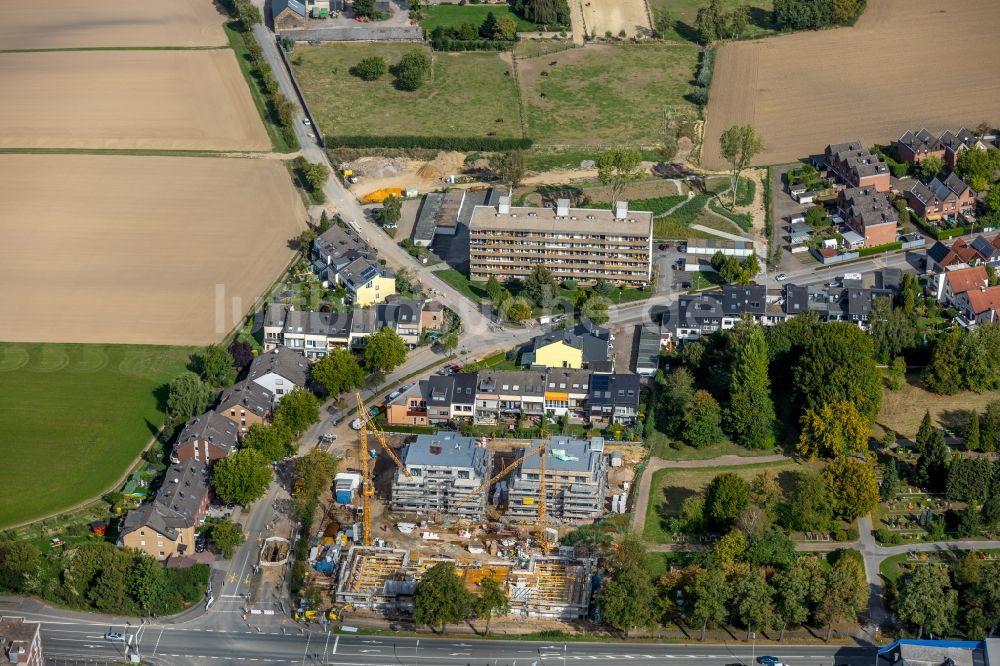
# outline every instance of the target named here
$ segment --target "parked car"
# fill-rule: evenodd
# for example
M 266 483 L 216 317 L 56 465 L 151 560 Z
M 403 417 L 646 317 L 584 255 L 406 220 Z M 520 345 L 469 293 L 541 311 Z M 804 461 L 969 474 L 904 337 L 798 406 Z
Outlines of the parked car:
M 780 273 L 775 276 L 776 281 L 783 281 L 787 279 L 787 275 L 784 273 Z
M 461 370 L 461 366 L 457 364 L 452 364 L 448 367 L 452 372 L 453 373 L 457 373 Z
M 781 666 L 782 664 L 781 660 L 777 657 L 764 655 L 758 658 L 757 662 L 765 666 Z
M 320 441 L 325 442 L 331 442 L 337 440 L 337 435 L 331 432 L 327 432 L 320 436 Z
M 668 250 L 670 247 L 669 243 L 660 243 L 658 247 L 660 248 L 658 249 L 662 251 L 664 250 Z
M 207 541 L 202 539 L 198 539 L 195 544 L 195 553 L 201 553 L 206 551 L 208 545 Z
M 838 287 L 841 285 L 840 284 L 837 280 L 833 280 L 826 285 L 829 287 Z
M 124 635 L 119 632 L 108 632 L 104 635 L 104 639 L 108 641 L 119 642 L 124 642 L 125 640 Z

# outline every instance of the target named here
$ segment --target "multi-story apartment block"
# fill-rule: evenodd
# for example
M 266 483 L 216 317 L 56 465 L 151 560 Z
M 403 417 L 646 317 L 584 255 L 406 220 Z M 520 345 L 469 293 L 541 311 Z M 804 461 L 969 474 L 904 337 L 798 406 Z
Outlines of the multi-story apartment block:
M 432 435 L 419 435 L 417 439 L 404 447 L 401 459 L 412 478 L 408 478 L 401 470 L 397 470 L 392 482 L 391 510 L 435 518 L 439 516 L 450 516 L 478 520 L 486 514 L 486 491 L 461 501 L 491 477 L 491 455 L 488 449 L 471 437 L 464 437 L 455 432 L 439 431 Z
M 545 442 L 544 458 L 546 518 L 562 522 L 594 519 L 603 514 L 607 483 L 607 460 L 604 454 L 604 439 L 600 437 L 582 440 L 557 435 Z M 509 486 L 508 503 L 508 515 L 514 518 L 528 520 L 537 518 L 541 468 L 540 456 L 534 455 L 524 461 L 514 473 Z M 534 440 L 531 446 L 538 446 L 544 440 Z M 527 447 L 516 454 L 525 455 Z
M 503 282 L 527 277 L 536 265 L 545 265 L 557 280 L 571 279 L 582 284 L 591 284 L 600 279 L 612 282 L 645 285 L 651 280 L 652 232 L 652 213 L 629 211 L 626 202 L 617 202 L 614 210 L 584 209 L 570 208 L 569 199 L 560 199 L 555 207 L 511 207 L 509 196 L 500 197 L 498 206 L 476 206 L 469 221 L 470 273 L 471 280 L 486 281 L 491 275 Z
M 40 630 L 40 624 L 27 622 L 21 617 L 0 617 L 0 650 L 6 663 L 19 666 L 44 666 L 45 661 Z
M 209 411 L 188 421 L 175 441 L 170 458 L 175 463 L 193 460 L 194 462 L 208 464 L 225 457 L 238 445 L 240 428 L 230 419 L 214 411 Z
M 219 403 L 215 410 L 218 414 L 228 419 L 239 428 L 241 438 L 252 425 L 265 423 L 269 417 L 274 400 L 273 394 L 267 389 L 251 381 L 245 380 L 223 390 Z
M 874 186 L 844 188 L 838 195 L 838 207 L 846 224 L 862 238 L 865 247 L 872 247 L 895 242 L 899 218 L 897 209 L 893 206 L 885 193 L 878 190 Z
M 139 549 L 159 560 L 164 560 L 172 556 L 181 556 L 194 552 L 195 528 L 200 522 L 206 511 L 209 503 L 209 466 L 203 463 L 189 461 L 176 464 L 167 469 L 163 483 L 154 498 L 129 512 L 122 523 L 118 546 Z
M 859 140 L 847 143 L 827 145 L 824 155 L 827 168 L 851 188 L 871 187 L 877 192 L 884 193 L 890 191 L 890 175 L 887 163 L 879 157 L 871 153 L 869 149 L 863 146 Z

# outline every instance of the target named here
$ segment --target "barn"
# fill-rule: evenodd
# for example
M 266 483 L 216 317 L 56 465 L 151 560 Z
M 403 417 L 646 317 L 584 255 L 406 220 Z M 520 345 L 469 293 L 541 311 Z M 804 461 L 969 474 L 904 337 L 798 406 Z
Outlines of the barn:
M 285 30 L 305 29 L 307 21 L 307 11 L 305 5 L 298 0 L 272 0 L 271 5 L 274 30 L 278 32 Z

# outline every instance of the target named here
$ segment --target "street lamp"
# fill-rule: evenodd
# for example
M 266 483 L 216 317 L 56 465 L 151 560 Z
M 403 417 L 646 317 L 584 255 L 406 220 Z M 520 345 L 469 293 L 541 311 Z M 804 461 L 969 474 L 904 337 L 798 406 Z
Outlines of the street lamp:
M 752 647 L 752 663 L 756 662 L 755 657 L 755 645 L 756 633 L 752 631 L 752 640 L 753 638 Z

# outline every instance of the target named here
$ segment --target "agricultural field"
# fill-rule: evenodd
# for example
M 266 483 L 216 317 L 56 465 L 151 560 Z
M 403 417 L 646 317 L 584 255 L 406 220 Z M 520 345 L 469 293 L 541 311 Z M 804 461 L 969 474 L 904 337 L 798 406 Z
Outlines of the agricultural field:
M 382 42 L 359 44 L 338 43 L 315 46 L 298 45 L 291 56 L 292 65 L 319 128 L 326 135 L 407 135 L 457 137 L 483 137 L 494 131 L 496 137 L 521 137 L 518 94 L 509 62 L 497 53 L 433 53 L 425 46 Z M 406 92 L 395 88 L 390 73 L 378 81 L 367 82 L 351 75 L 349 70 L 363 58 L 381 55 L 390 67 L 415 48 L 423 49 L 433 60 L 432 76 L 418 91 Z
M 0 325 L 0 339 L 8 341 L 202 345 L 220 340 L 238 322 L 294 256 L 289 242 L 304 229 L 305 211 L 282 163 L 275 160 L 107 155 L 4 154 L 0 156 L 0 199 L 5 205 L 0 220 L 0 300 L 11 314 Z
M 0 54 L 0 80 L 4 80 L 5 102 L 0 108 L 0 148 L 158 149 L 163 150 L 270 150 L 271 145 L 231 49 L 212 49 L 208 50 L 142 50 L 64 51 Z
M 148 442 L 162 422 L 162 387 L 187 367 L 193 348 L 108 345 L 53 345 L 0 343 L 0 391 L 5 397 L 0 403 L 0 454 L 4 461 L 5 481 L 0 486 L 0 527 L 20 523 L 68 508 L 108 490 Z
M 702 162 L 706 168 L 726 168 L 718 147 L 720 133 L 732 125 L 750 123 L 762 134 L 766 149 L 756 158 L 756 165 L 787 163 L 822 151 L 827 144 L 858 139 L 865 145 L 894 141 L 906 129 L 925 127 L 933 132 L 976 125 L 995 116 L 1000 87 L 994 64 L 1000 60 L 1000 41 L 996 37 L 996 27 L 1000 22 L 1000 4 L 990 0 L 971 0 L 943 5 L 935 0 L 884 0 L 870 5 L 854 27 L 794 34 L 766 40 L 727 43 L 719 49 L 709 101 Z M 926 91 L 953 89 L 957 75 L 961 81 L 961 93 L 950 96 L 945 104 Z M 962 40 L 940 40 L 941 34 L 962 34 Z M 906 40 L 886 41 L 886 35 L 906 34 Z
M 666 10 L 672 21 L 671 29 L 664 34 L 664 38 L 685 41 L 697 41 L 697 33 L 695 27 L 698 10 L 707 5 L 709 0 L 648 0 L 649 8 L 655 20 L 658 13 Z M 774 33 L 771 21 L 771 13 L 773 9 L 773 0 L 752 0 L 748 3 L 741 0 L 720 0 L 719 4 L 723 11 L 730 11 L 745 4 L 748 8 L 750 19 L 745 37 L 752 38 Z
M 174 0 L 164 3 L 137 3 L 126 0 L 92 0 L 85 2 L 70 0 L 51 0 L 41 10 L 38 6 L 17 2 L 0 2 L 0 50 L 18 50 L 115 47 L 221 47 L 227 42 L 221 28 L 224 18 L 217 6 L 203 0 Z
M 614 36 L 619 36 L 622 32 L 627 37 L 652 35 L 652 29 L 646 7 L 646 0 L 590 0 L 582 4 L 582 9 L 584 24 L 588 33 L 597 37 L 601 37 L 608 33 Z
M 650 44 L 646 45 L 595 45 L 531 59 L 518 59 L 519 77 L 528 114 L 529 135 L 538 144 L 587 145 L 656 145 L 661 140 L 664 111 L 696 114 L 696 107 L 684 98 L 692 89 L 691 82 L 700 50 L 696 46 L 684 44 Z

